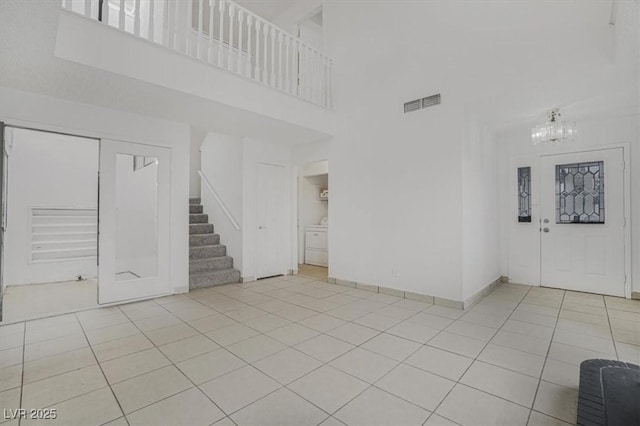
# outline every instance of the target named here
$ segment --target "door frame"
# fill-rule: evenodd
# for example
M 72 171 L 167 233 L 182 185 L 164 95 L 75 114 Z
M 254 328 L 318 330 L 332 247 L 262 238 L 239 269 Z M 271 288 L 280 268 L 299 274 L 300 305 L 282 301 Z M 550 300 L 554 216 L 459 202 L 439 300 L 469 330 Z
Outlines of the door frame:
M 624 272 L 625 276 L 624 293 L 625 298 L 631 298 L 633 278 L 632 273 L 631 218 L 631 170 L 630 147 L 630 143 L 617 143 L 619 144 L 601 145 L 596 145 L 577 150 L 573 147 L 560 147 L 552 152 L 539 153 L 536 160 L 538 173 L 536 179 L 536 184 L 539 191 L 541 187 L 541 178 L 540 174 L 542 157 L 548 157 L 557 155 L 574 154 L 615 149 L 622 149 L 624 165 L 623 174 L 623 204 L 624 228 L 623 232 L 624 236 Z M 539 275 L 540 279 L 539 286 L 543 286 L 542 279 L 542 235 L 541 231 L 538 240 L 540 253 L 539 262 Z M 538 211 L 539 228 L 541 228 L 541 217 Z M 543 203 L 539 193 L 540 203 Z
M 8 204 L 9 196 L 8 178 L 9 160 L 8 155 L 6 163 L 4 160 L 4 151 L 8 143 L 13 143 L 13 132 L 6 139 L 5 132 L 9 129 L 16 129 L 69 136 L 78 138 L 91 139 L 95 140 L 98 144 L 99 151 L 100 138 L 87 132 L 77 131 L 77 129 L 49 125 L 14 119 L 4 119 L 4 121 L 0 121 L 0 174 L 0 205 L 2 209 L 0 212 L 0 281 L 0 323 L 2 322 L 4 283 L 4 251 L 5 247 L 4 234 L 7 227 Z M 99 260 L 98 256 L 96 256 L 96 266 Z M 98 299 L 98 295 L 96 293 L 96 303 Z M 30 225 L 29 230 L 24 232 L 30 232 Z M 99 190 L 99 181 L 98 183 L 98 192 Z M 99 234 L 97 238 L 99 242 Z

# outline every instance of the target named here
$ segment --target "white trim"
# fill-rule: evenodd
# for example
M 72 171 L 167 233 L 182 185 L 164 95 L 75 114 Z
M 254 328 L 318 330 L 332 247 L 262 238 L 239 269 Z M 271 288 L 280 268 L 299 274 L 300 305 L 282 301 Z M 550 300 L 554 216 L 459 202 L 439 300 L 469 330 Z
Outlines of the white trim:
M 4 121 L 6 127 L 60 134 L 77 137 L 96 140 L 98 142 L 104 139 L 109 139 L 133 143 L 155 147 L 159 146 L 168 149 L 172 149 L 172 147 L 167 145 L 158 145 L 153 140 L 149 140 L 132 137 L 124 137 L 119 134 L 112 134 L 99 131 L 87 130 L 63 126 L 59 126 L 46 123 L 19 119 L 8 116 L 0 116 L 0 121 Z M 124 111 L 95 105 L 91 104 L 92 107 L 107 109 L 118 113 L 131 114 Z M 58 101 L 80 104 L 80 102 L 65 100 L 67 99 L 49 97 Z M 150 119 L 159 121 L 163 119 L 152 118 Z

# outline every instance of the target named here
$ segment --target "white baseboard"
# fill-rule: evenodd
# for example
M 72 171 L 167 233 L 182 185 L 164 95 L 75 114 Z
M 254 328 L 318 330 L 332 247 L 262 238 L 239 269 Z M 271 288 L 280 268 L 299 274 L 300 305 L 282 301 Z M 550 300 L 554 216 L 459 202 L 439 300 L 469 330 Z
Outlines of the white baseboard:
M 466 300 L 464 301 L 462 309 L 469 309 L 478 302 L 485 296 L 497 287 L 503 283 L 502 278 L 504 277 L 499 277 L 484 287 L 482 289 Z
M 418 293 L 366 283 L 357 282 L 349 280 L 345 280 L 333 277 L 329 277 L 327 281 L 334 284 L 339 285 L 346 286 L 376 293 L 385 294 L 429 304 L 434 304 L 456 309 L 463 309 L 463 302 L 442 298 L 436 297 L 429 295 Z

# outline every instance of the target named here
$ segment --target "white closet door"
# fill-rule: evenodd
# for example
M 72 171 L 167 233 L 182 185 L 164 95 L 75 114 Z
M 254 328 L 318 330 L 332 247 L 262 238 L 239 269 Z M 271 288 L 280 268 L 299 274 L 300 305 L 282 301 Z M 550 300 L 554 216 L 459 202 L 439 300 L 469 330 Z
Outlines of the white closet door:
M 285 237 L 286 192 L 285 181 L 285 170 L 283 166 L 264 163 L 257 163 L 257 191 L 256 214 L 257 225 L 256 236 L 256 278 L 286 274 Z

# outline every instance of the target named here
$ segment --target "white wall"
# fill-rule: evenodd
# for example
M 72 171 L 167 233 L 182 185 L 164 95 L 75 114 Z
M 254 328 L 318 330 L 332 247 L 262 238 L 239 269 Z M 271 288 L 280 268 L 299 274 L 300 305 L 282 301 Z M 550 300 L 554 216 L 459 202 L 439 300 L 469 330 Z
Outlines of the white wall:
M 198 172 L 201 168 L 201 146 L 207 133 L 198 128 L 191 126 L 190 133 L 191 131 L 190 144 L 190 160 L 189 183 L 189 191 L 190 197 L 199 197 L 201 193 L 201 180 Z
M 328 159 L 330 150 L 330 140 L 325 140 L 317 142 L 297 145 L 293 146 L 291 151 L 292 159 L 292 164 L 299 166 L 304 164 Z
M 234 258 L 234 267 L 243 272 L 243 235 L 244 229 L 243 222 L 243 142 L 241 138 L 217 133 L 208 133 L 205 137 L 201 147 L 201 170 L 232 216 L 240 226 L 241 230 L 236 230 L 205 183 L 202 187 L 202 200 L 205 213 L 209 215 L 209 222 L 214 225 L 214 232 L 221 235 L 221 243 L 227 247 L 227 255 Z
M 188 291 L 188 215 L 189 161 L 189 127 L 185 125 L 124 112 L 30 93 L 4 87 L 0 87 L 0 119 L 9 124 L 19 125 L 86 136 L 119 140 L 167 147 L 171 149 L 171 227 L 170 234 L 171 256 L 171 285 L 175 292 Z
M 509 253 L 522 245 L 531 247 L 533 252 L 539 251 L 540 241 L 538 227 L 534 226 L 514 232 L 509 226 L 516 216 L 515 205 L 510 202 L 514 188 L 512 183 L 516 178 L 513 171 L 514 163 L 509 164 L 511 159 L 516 159 L 518 164 L 524 165 L 528 162 L 534 166 L 539 155 L 567 151 L 579 151 L 589 147 L 623 144 L 629 144 L 630 150 L 631 190 L 631 215 L 626 219 L 631 229 L 632 289 L 636 292 L 640 291 L 640 218 L 640 186 L 635 184 L 640 181 L 640 150 L 636 148 L 640 142 L 640 115 L 632 112 L 621 116 L 605 114 L 587 116 L 577 119 L 578 136 L 574 141 L 563 143 L 556 146 L 531 145 L 530 132 L 533 122 L 505 129 L 499 135 L 500 195 L 501 227 L 500 231 L 501 249 L 500 263 L 502 275 L 529 277 L 521 270 L 523 266 L 510 262 Z M 533 222 L 538 220 L 539 203 L 534 200 Z M 572 110 L 568 110 L 564 116 L 570 116 Z M 535 282 L 525 282 L 524 284 L 539 284 Z M 532 268 L 540 268 L 535 263 Z
M 342 67 L 336 65 L 333 86 L 335 111 L 342 120 L 332 143 L 329 156 L 331 197 L 329 208 L 331 231 L 329 246 L 330 277 L 359 282 L 462 301 L 462 180 L 460 108 L 449 94 L 447 82 L 438 77 L 429 81 L 425 73 L 431 62 L 426 58 L 407 54 L 406 45 L 399 49 L 399 40 L 388 36 L 401 29 L 394 22 L 410 21 L 422 4 L 399 8 L 387 3 L 369 3 L 365 9 L 354 3 L 324 4 L 325 45 L 329 48 L 335 64 L 350 64 Z M 402 102 L 435 93 L 442 93 L 444 101 L 440 106 L 409 114 L 403 114 Z M 383 31 L 371 22 L 389 22 L 392 26 Z M 398 21 L 387 21 L 389 15 Z
M 502 213 L 496 211 L 504 176 L 504 152 L 497 158 L 495 130 L 507 123 L 521 122 L 551 107 L 618 92 L 637 91 L 628 74 L 618 73 L 612 63 L 614 30 L 609 24 L 610 5 L 599 2 L 546 2 L 526 1 L 509 3 L 452 1 L 448 2 L 370 2 L 323 2 L 324 51 L 334 59 L 334 106 L 340 122 L 330 145 L 331 224 L 330 259 L 332 277 L 412 291 L 457 300 L 466 300 L 501 275 L 505 250 L 500 247 Z M 274 21 L 289 29 L 321 2 L 296 2 Z M 402 102 L 441 92 L 442 106 L 402 115 Z M 562 64 L 549 72 L 548 63 Z
M 315 22 L 309 19 L 307 19 L 299 24 L 299 36 L 301 40 L 313 47 L 323 52 L 323 28 Z
M 463 139 L 462 166 L 463 189 L 462 193 L 463 207 L 463 249 L 462 253 L 463 263 L 463 300 L 467 301 L 490 284 L 500 277 L 500 252 L 498 239 L 500 218 L 498 207 L 499 194 L 498 175 L 498 165 L 495 134 L 487 127 L 469 118 Z
M 98 141 L 91 139 L 19 129 L 10 129 L 11 136 L 7 140 L 7 151 L 9 155 L 7 221 L 4 264 L 6 268 L 4 272 L 4 286 L 13 285 L 54 282 L 72 280 L 78 276 L 93 277 L 97 276 L 97 258 L 93 257 L 80 260 L 72 260 L 37 262 L 31 262 L 31 208 L 76 208 L 97 209 L 98 195 Z M 97 233 L 92 237 L 97 241 Z

